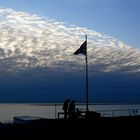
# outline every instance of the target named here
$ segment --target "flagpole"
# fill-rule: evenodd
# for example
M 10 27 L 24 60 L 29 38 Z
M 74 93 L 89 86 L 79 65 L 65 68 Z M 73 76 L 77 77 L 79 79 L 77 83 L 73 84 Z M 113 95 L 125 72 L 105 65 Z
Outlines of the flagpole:
M 87 35 L 85 35 L 86 43 L 86 55 L 85 59 L 86 63 L 86 112 L 90 111 L 89 110 L 88 105 L 88 60 L 87 56 L 88 58 L 87 51 Z

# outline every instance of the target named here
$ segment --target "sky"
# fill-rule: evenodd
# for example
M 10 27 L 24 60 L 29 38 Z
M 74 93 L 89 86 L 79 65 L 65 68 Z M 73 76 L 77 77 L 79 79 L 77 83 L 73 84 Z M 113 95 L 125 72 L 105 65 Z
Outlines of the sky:
M 6 8 L 12 8 L 18 11 L 28 12 L 29 13 L 51 18 L 58 21 L 65 22 L 76 25 L 81 27 L 85 27 L 96 31 L 102 33 L 112 36 L 136 48 L 140 48 L 140 43 L 139 39 L 140 33 L 140 15 L 139 17 L 140 9 L 140 1 L 138 0 L 23 0 L 0 0 L 0 6 Z
M 85 40 L 84 35 L 88 34 L 89 88 L 89 98 L 90 102 L 140 102 L 140 47 L 140 43 L 138 38 L 140 34 L 139 30 L 140 22 L 139 12 L 140 2 L 137 0 L 23 0 L 0 0 L 0 74 L 0 102 L 63 102 L 64 99 L 69 98 L 73 98 L 80 102 L 85 102 L 85 65 L 84 56 L 81 55 L 75 56 L 73 54 Z

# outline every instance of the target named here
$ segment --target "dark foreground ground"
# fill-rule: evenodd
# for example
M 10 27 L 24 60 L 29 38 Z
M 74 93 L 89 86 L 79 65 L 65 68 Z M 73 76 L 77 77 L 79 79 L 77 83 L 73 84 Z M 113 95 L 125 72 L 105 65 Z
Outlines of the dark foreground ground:
M 54 139 L 76 139 L 94 139 L 94 138 L 98 139 L 102 137 L 105 139 L 108 138 L 114 139 L 118 137 L 119 138 L 121 139 L 122 137 L 123 136 L 135 139 L 135 137 L 140 137 L 140 116 L 131 116 L 129 117 L 104 118 L 100 117 L 99 118 L 81 119 L 71 119 L 66 120 L 62 119 L 42 119 L 38 121 L 30 122 L 26 124 L 0 124 L 0 138 L 3 139 L 37 139 L 41 140 Z

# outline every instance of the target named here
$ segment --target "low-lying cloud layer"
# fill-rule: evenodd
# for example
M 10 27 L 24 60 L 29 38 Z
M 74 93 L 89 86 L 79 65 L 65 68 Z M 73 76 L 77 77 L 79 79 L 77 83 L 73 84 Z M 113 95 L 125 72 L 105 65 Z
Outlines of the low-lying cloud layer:
M 80 46 L 84 41 L 84 35 L 87 34 L 88 36 L 88 51 L 89 63 L 90 69 L 94 69 L 94 72 L 118 72 L 116 71 L 127 73 L 127 72 L 136 73 L 140 73 L 140 51 L 131 47 L 120 41 L 112 37 L 99 33 L 95 31 L 84 28 L 78 27 L 74 25 L 70 25 L 66 23 L 60 22 L 55 21 L 48 18 L 41 17 L 36 15 L 31 15 L 27 13 L 21 12 L 17 12 L 11 9 L 6 9 L 0 8 L 0 72 L 11 71 L 18 71 L 35 68 L 42 68 L 63 69 L 66 71 L 71 71 L 72 69 L 79 70 L 84 64 L 84 56 L 74 56 L 73 54 Z

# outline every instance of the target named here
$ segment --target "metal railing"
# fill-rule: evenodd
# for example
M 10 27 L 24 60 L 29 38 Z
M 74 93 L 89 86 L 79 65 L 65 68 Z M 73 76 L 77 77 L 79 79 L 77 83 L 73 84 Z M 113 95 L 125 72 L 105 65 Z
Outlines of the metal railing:
M 125 116 L 133 116 L 140 115 L 140 109 L 134 109 L 136 108 L 132 109 L 134 108 L 130 109 L 116 109 L 112 110 L 114 109 L 110 110 L 106 109 L 102 110 L 98 110 L 94 109 L 95 110 L 91 110 L 89 111 L 94 111 L 102 114 L 100 115 L 103 117 L 110 117 Z M 55 109 L 55 118 L 58 118 L 58 113 L 60 118 L 61 114 L 63 117 L 63 110 L 61 109 L 60 108 L 62 108 L 62 104 L 56 104 L 54 105 Z M 81 107 L 78 109 L 82 111 L 80 112 L 84 112 L 85 110 L 85 109 Z M 77 106 L 84 106 L 84 104 L 78 104 L 75 106 L 78 108 Z M 93 103 L 92 105 L 94 106 Z M 59 109 L 58 108 L 59 105 Z
M 111 117 L 124 116 L 133 116 L 140 115 L 140 109 L 120 109 L 118 110 L 95 110 L 100 113 L 101 113 L 101 116 L 104 117 Z

